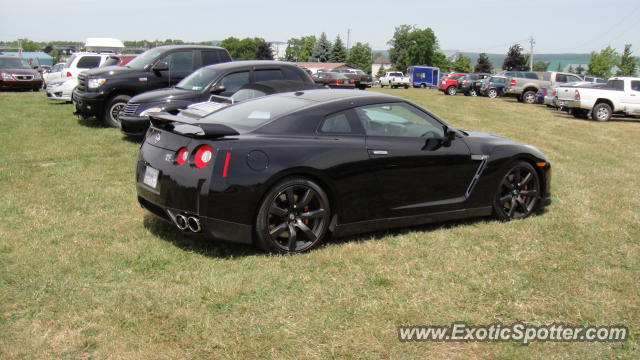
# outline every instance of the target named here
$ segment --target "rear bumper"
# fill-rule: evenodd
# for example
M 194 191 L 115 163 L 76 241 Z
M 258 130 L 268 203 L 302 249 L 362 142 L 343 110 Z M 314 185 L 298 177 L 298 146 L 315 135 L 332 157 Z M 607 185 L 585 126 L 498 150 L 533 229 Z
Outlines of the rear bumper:
M 579 100 L 558 100 L 558 102 L 559 106 L 567 108 L 573 108 L 571 109 L 581 108 L 581 101 Z
M 128 116 L 124 115 L 120 115 L 119 119 L 121 123 L 121 130 L 125 135 L 132 136 L 143 136 L 146 132 L 150 125 L 150 121 L 148 117 Z

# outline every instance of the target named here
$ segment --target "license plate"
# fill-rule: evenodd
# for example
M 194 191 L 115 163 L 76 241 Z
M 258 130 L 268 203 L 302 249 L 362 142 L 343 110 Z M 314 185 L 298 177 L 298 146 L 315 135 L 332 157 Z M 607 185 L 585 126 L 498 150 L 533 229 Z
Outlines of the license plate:
M 566 105 L 566 101 L 561 101 L 559 102 L 561 106 L 562 106 Z
M 156 188 L 159 174 L 159 170 L 156 169 L 149 166 L 146 166 L 143 182 L 145 184 L 155 189 Z

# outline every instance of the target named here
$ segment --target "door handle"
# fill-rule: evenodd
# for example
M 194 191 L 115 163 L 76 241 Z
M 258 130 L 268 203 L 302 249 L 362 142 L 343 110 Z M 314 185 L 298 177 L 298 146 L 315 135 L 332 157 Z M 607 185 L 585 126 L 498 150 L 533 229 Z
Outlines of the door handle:
M 386 150 L 368 150 L 369 154 L 372 155 L 388 155 L 388 151 Z

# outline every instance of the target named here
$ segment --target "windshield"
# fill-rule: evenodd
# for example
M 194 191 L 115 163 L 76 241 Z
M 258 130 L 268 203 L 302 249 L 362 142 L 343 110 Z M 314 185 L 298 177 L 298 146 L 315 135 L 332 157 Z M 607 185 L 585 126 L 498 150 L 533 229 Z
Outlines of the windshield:
M 164 51 L 157 49 L 150 49 L 139 55 L 130 62 L 126 64 L 126 68 L 127 67 L 134 69 L 142 70 L 148 65 L 155 59 L 161 55 Z
M 189 90 L 200 91 L 202 90 L 211 83 L 218 73 L 216 70 L 206 69 L 208 68 L 203 68 L 196 71 L 179 82 L 176 86 L 177 88 Z
M 25 59 L 8 57 L 6 58 L 0 58 L 0 69 L 31 69 L 31 68 Z
M 266 94 L 266 93 L 262 91 L 254 89 L 241 89 L 231 96 L 231 97 L 234 101 L 235 102 L 245 101 L 251 99 L 263 96 L 267 95 Z
M 311 103 L 311 101 L 297 98 L 277 96 L 267 96 L 244 102 L 224 108 L 202 119 L 201 122 L 206 123 L 221 123 L 229 126 L 241 133 L 246 133 L 252 131 L 277 118 L 292 111 L 303 107 Z

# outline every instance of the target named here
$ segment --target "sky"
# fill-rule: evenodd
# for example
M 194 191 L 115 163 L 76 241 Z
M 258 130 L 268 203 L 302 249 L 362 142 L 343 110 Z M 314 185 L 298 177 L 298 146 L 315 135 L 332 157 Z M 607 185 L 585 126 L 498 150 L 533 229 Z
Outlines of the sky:
M 403 24 L 414 25 L 422 29 L 429 27 L 435 31 L 441 50 L 456 50 L 470 52 L 505 53 L 510 45 L 520 43 L 528 52 L 530 36 L 535 40 L 534 53 L 587 53 L 610 45 L 621 52 L 625 44 L 630 43 L 636 56 L 640 55 L 640 0 L 538 0 L 534 1 L 470 0 L 437 1 L 379 0 L 358 1 L 340 0 L 307 1 L 301 0 L 175 0 L 171 1 L 149 0 L 28 0 L 24 1 L 0 0 L 3 17 L 0 23 L 0 41 L 9 41 L 21 38 L 44 42 L 57 40 L 82 41 L 89 37 L 113 37 L 123 40 L 179 39 L 187 42 L 221 40 L 228 37 L 261 37 L 268 41 L 286 41 L 290 38 L 311 35 L 319 36 L 324 31 L 331 42 L 339 35 L 346 45 L 349 31 L 350 44 L 357 42 L 369 43 L 374 50 L 386 50 L 396 27 Z

